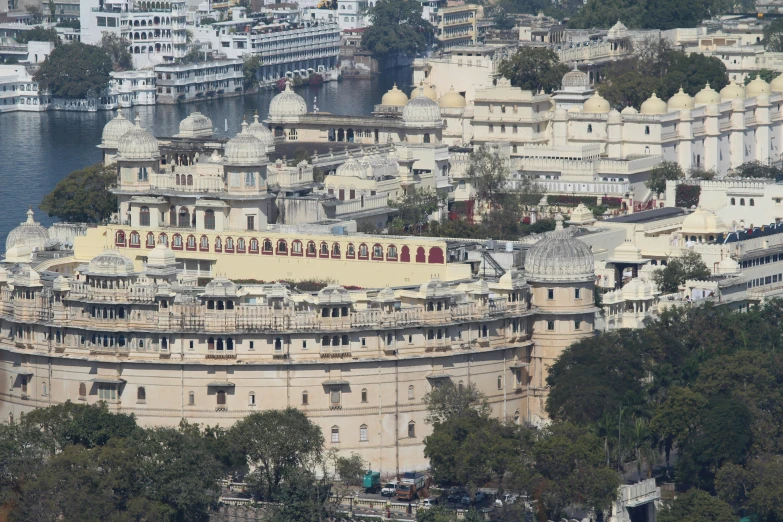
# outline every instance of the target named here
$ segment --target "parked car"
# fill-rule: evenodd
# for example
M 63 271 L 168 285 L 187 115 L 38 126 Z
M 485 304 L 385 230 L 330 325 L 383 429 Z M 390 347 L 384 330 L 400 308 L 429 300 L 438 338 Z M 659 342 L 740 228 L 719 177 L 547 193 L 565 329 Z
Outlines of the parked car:
M 454 488 L 450 490 L 447 498 L 449 502 L 455 503 L 459 503 L 464 495 L 465 495 L 465 491 L 459 488 Z
M 438 498 L 434 497 L 432 498 L 428 498 L 424 499 L 420 502 L 419 506 L 420 510 L 422 508 L 426 509 L 438 504 Z
M 495 507 L 501 507 L 504 505 L 511 505 L 515 503 L 518 499 L 518 495 L 510 494 L 506 494 L 501 498 L 497 498 L 495 501 Z

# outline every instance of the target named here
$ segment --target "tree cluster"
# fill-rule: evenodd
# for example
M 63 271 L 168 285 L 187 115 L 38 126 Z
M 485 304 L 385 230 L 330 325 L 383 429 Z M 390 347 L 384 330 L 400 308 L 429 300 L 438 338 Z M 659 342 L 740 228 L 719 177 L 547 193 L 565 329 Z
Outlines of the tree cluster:
M 16 39 L 18 43 L 25 44 L 31 41 L 51 42 L 56 45 L 60 45 L 60 40 L 55 28 L 49 28 L 47 29 L 41 26 L 37 26 L 27 31 L 20 32 L 18 37 Z
M 207 521 L 220 496 L 222 479 L 233 477 L 249 482 L 254 499 L 272 502 L 270 519 L 290 522 L 326 520 L 335 513 L 344 491 L 335 486 L 335 469 L 343 474 L 343 483 L 354 482 L 360 477 L 365 463 L 356 455 L 345 457 L 324 450 L 322 431 L 301 412 L 292 408 L 253 413 L 229 429 L 201 426 L 182 421 L 178 428 L 140 428 L 133 416 L 109 412 L 104 402 L 91 406 L 67 402 L 25 414 L 19 422 L 0 424 L 0 499 L 11 521 L 45 520 L 183 522 Z
M 773 165 L 769 165 L 756 161 L 744 163 L 734 169 L 730 174 L 730 175 L 743 178 L 757 178 L 776 179 L 783 176 L 783 169 Z
M 682 256 L 674 258 L 670 258 L 664 268 L 657 270 L 654 274 L 654 281 L 663 293 L 676 293 L 686 280 L 702 280 L 707 279 L 711 276 L 711 272 L 703 261 L 701 255 L 691 250 L 687 250 Z
M 102 90 L 107 86 L 110 79 L 109 73 L 113 70 L 112 60 L 107 52 L 103 48 L 78 42 L 74 42 L 68 45 L 57 46 L 41 65 L 33 78 L 39 83 L 42 90 L 47 90 L 55 97 L 73 99 L 81 99 L 99 96 Z
M 116 183 L 117 172 L 116 167 L 97 164 L 73 172 L 57 184 L 53 190 L 43 198 L 39 208 L 50 216 L 67 222 L 98 223 L 109 219 L 117 210 L 116 196 L 108 190 Z
M 129 51 L 130 43 L 128 40 L 113 33 L 104 32 L 99 47 L 105 51 L 111 60 L 115 71 L 124 71 L 133 69 L 132 57 Z
M 661 472 L 674 478 L 681 496 L 659 516 L 664 522 L 736 520 L 742 515 L 755 515 L 761 522 L 783 521 L 783 509 L 778 499 L 783 498 L 783 391 L 783 356 L 779 353 L 783 342 L 782 300 L 772 300 L 741 315 L 725 307 L 702 306 L 667 310 L 661 314 L 660 320 L 640 330 L 618 330 L 583 340 L 566 349 L 550 369 L 547 410 L 555 422 L 571 422 L 588 430 L 602 440 L 605 461 L 616 467 L 636 464 L 639 476 Z M 669 456 L 676 452 L 677 463 L 672 469 Z
M 380 62 L 398 57 L 414 57 L 424 51 L 433 32 L 431 24 L 422 18 L 423 7 L 421 3 L 407 0 L 379 0 L 366 12 L 372 21 L 372 25 L 366 28 L 362 36 L 361 46 L 372 53 L 375 58 Z
M 522 89 L 537 92 L 541 90 L 548 93 L 555 89 L 559 88 L 563 77 L 570 69 L 567 65 L 559 62 L 557 54 L 551 49 L 543 47 L 520 47 L 515 54 L 504 60 L 500 63 L 499 71 L 502 76 L 510 80 L 513 85 Z
M 681 51 L 673 50 L 667 42 L 661 39 L 644 41 L 636 44 L 635 57 L 615 62 L 605 69 L 602 81 L 598 86 L 598 91 L 614 108 L 621 109 L 629 105 L 637 108 L 654 93 L 663 100 L 667 100 L 681 89 L 692 97 L 708 83 L 717 92 L 729 83 L 725 65 L 717 58 L 695 53 L 688 55 Z
M 425 398 L 430 414 L 428 419 L 434 430 L 425 440 L 425 456 L 429 458 L 434 480 L 442 486 L 465 486 L 472 497 L 479 488 L 491 482 L 498 485 L 500 493 L 512 493 L 526 496 L 537 511 L 537 519 L 559 519 L 566 507 L 577 504 L 603 513 L 616 496 L 620 476 L 606 464 L 600 439 L 587 429 L 568 422 L 556 423 L 537 431 L 518 424 L 502 421 L 492 416 L 483 396 L 473 385 L 464 387 L 448 382 L 432 390 Z M 500 516 L 502 520 L 522 520 L 524 504 L 515 505 L 505 506 Z

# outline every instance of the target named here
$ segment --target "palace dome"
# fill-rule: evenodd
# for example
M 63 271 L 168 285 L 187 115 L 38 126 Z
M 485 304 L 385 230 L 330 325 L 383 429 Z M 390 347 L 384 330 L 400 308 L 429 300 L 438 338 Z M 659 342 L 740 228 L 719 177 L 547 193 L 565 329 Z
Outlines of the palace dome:
M 266 154 L 264 145 L 259 139 L 247 132 L 248 126 L 247 121 L 243 121 L 242 126 L 242 131 L 226 143 L 224 154 L 227 162 L 231 164 L 242 165 L 260 165 L 266 161 Z
M 402 111 L 402 115 L 403 121 L 407 124 L 435 126 L 442 126 L 442 119 L 440 109 L 437 103 L 427 96 L 418 96 L 411 99 L 404 107 Z
M 638 114 L 638 112 L 635 108 L 631 106 L 628 106 L 623 109 L 622 108 L 621 114 L 624 115 L 633 115 Z
M 658 98 L 654 91 L 650 97 L 641 104 L 639 113 L 642 114 L 649 115 L 666 114 L 668 111 L 668 107 L 666 103 L 662 99 Z
M 336 169 L 335 174 L 336 176 L 355 177 L 361 179 L 365 179 L 366 175 L 365 167 L 353 157 L 353 155 L 349 152 L 347 161 L 341 165 Z
M 147 257 L 147 266 L 154 267 L 162 267 L 171 266 L 176 264 L 176 258 L 174 252 L 163 243 L 157 243 L 152 251 L 150 251 Z
M 716 234 L 728 231 L 728 228 L 715 213 L 702 207 L 698 207 L 695 211 L 687 216 L 683 221 L 681 227 L 682 234 L 701 233 L 709 233 Z
M 410 98 L 412 100 L 423 95 L 433 101 L 437 102 L 437 94 L 434 88 L 430 85 L 426 84 L 422 81 L 419 87 L 415 87 L 411 93 Z
M 586 73 L 579 71 L 575 61 L 574 65 L 574 69 L 566 73 L 561 80 L 561 88 L 564 90 L 574 90 L 572 89 L 585 90 L 590 87 L 589 77 Z
M 70 290 L 69 280 L 61 274 L 53 281 L 53 285 L 52 287 L 54 291 L 62 292 L 66 292 Z
M 158 160 L 160 153 L 157 139 L 140 125 L 140 119 L 138 114 L 135 119 L 135 124 L 132 129 L 121 137 L 118 142 L 117 149 L 119 159 L 127 161 L 145 161 Z
M 721 100 L 744 99 L 746 96 L 746 91 L 744 86 L 738 85 L 733 79 L 731 82 L 722 89 L 721 88 L 720 94 Z
M 238 288 L 238 285 L 224 277 L 216 277 L 208 283 L 205 287 L 203 295 L 215 297 L 236 297 Z
M 396 83 L 394 83 L 393 88 L 386 92 L 383 96 L 381 102 L 382 105 L 393 106 L 397 106 L 401 107 L 405 105 L 408 101 L 408 96 L 402 91 L 398 89 Z
M 694 107 L 694 103 L 693 98 L 683 91 L 682 87 L 680 87 L 679 91 L 676 93 L 668 100 L 667 105 L 668 109 L 672 110 L 693 109 Z
M 266 151 L 270 152 L 274 150 L 274 136 L 267 126 L 260 122 L 259 119 L 257 112 L 254 116 L 254 121 L 248 127 L 246 132 L 260 140 Z
M 720 103 L 720 94 L 710 87 L 709 81 L 703 89 L 698 92 L 694 97 L 694 101 L 695 105 L 703 105 L 716 104 Z
M 770 82 L 770 87 L 772 92 L 783 92 L 783 74 L 781 74 L 776 77 Z
M 756 78 L 751 81 L 746 85 L 745 90 L 747 98 L 752 98 L 757 96 L 761 94 L 770 94 L 770 85 L 765 81 L 757 74 Z
M 733 259 L 728 257 L 720 261 L 717 266 L 717 274 L 722 275 L 731 275 L 739 273 L 741 270 L 739 263 Z
M 286 83 L 286 88 L 272 99 L 269 106 L 269 118 L 278 118 L 295 117 L 303 115 L 307 113 L 307 104 L 303 98 L 292 90 L 290 81 Z
M 179 137 L 193 138 L 202 137 L 210 137 L 212 134 L 212 120 L 198 111 L 192 113 L 180 122 L 179 127 Z
M 573 237 L 571 233 L 562 227 L 563 216 L 558 214 L 556 218 L 557 225 L 555 231 L 549 233 L 542 239 L 533 245 L 527 252 L 524 265 L 526 279 L 530 282 L 562 282 L 585 281 L 594 279 L 594 259 L 590 247 L 580 240 Z
M 438 100 L 439 106 L 442 108 L 463 108 L 466 106 L 466 102 L 465 98 L 454 90 L 453 86 L 451 86 L 450 90 L 445 94 Z
M 605 99 L 596 91 L 589 99 L 584 102 L 582 110 L 583 113 L 592 113 L 601 114 L 608 113 L 611 109 L 609 102 Z
M 22 264 L 13 274 L 13 279 L 12 279 L 14 286 L 31 287 L 42 286 L 41 281 L 40 274 L 33 269 L 27 264 Z
M 6 239 L 6 251 L 16 247 L 27 247 L 32 251 L 44 249 L 46 242 L 49 238 L 49 234 L 46 228 L 33 220 L 34 213 L 31 207 L 27 212 L 27 220 L 15 228 L 10 231 Z
M 622 295 L 624 300 L 642 300 L 651 299 L 653 296 L 653 291 L 651 285 L 645 283 L 638 278 L 634 278 L 622 287 Z
M 103 276 L 129 276 L 135 273 L 133 261 L 126 257 L 122 256 L 118 250 L 109 249 L 95 257 L 89 262 L 88 269 L 88 274 L 92 276 L 96 275 Z
M 108 148 L 117 148 L 118 140 L 124 135 L 133 130 L 134 125 L 122 115 L 122 111 L 118 110 L 117 116 L 108 122 L 104 127 L 102 133 L 102 138 L 101 147 Z

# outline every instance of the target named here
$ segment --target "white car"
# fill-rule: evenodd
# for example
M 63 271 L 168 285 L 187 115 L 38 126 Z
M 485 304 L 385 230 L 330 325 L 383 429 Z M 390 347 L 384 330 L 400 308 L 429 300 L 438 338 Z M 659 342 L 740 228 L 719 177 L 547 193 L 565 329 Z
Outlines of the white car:
M 518 499 L 518 495 L 509 494 L 505 494 L 502 499 L 500 498 L 495 500 L 495 507 L 501 507 L 504 505 L 510 505 L 515 503 Z

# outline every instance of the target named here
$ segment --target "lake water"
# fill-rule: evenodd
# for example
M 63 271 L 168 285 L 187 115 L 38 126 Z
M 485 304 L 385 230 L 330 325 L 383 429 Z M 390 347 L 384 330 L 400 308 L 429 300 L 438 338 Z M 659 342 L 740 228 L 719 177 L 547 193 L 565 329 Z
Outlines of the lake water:
M 26 208 L 31 204 L 36 212 L 35 219 L 47 227 L 53 220 L 36 208 L 41 200 L 62 179 L 73 171 L 101 160 L 101 151 L 96 147 L 100 143 L 103 126 L 117 113 L 109 111 L 86 113 L 52 111 L 44 113 L 9 113 L 0 115 L 0 255 L 4 252 L 6 234 L 25 219 Z M 263 91 L 254 95 L 178 105 L 162 105 L 133 108 L 131 118 L 138 112 L 143 125 L 157 136 L 170 136 L 178 132 L 178 123 L 191 112 L 200 111 L 212 119 L 217 136 L 232 136 L 239 131 L 242 119 L 246 114 L 250 122 L 256 110 L 263 119 L 268 112 L 268 106 L 276 91 Z M 340 82 L 330 82 L 318 87 L 303 87 L 296 90 L 306 101 L 310 111 L 316 98 L 319 110 L 336 114 L 367 115 L 395 82 L 408 93 L 411 89 L 411 69 L 391 70 L 372 80 L 351 79 Z M 228 132 L 224 131 L 227 120 Z

